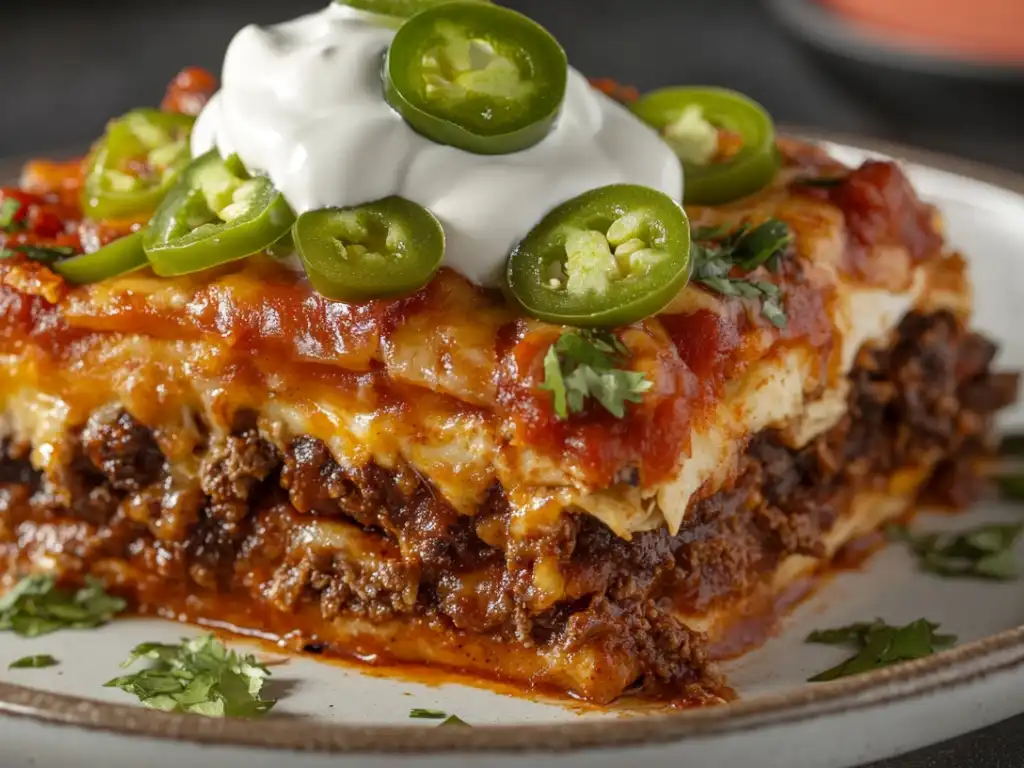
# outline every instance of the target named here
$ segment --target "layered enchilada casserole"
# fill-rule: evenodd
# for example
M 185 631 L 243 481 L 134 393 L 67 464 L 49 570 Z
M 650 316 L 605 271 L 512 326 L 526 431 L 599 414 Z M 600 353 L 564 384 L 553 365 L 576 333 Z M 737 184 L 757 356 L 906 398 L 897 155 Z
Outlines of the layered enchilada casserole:
M 715 659 L 744 650 L 739 628 L 805 593 L 810 579 L 846 548 L 927 499 L 962 507 L 979 491 L 979 466 L 992 446 L 993 415 L 1016 398 L 1016 377 L 994 371 L 995 345 L 970 329 L 971 293 L 966 260 L 947 245 L 938 211 L 919 199 L 900 166 L 884 159 L 848 168 L 816 146 L 776 135 L 765 109 L 740 93 L 688 85 L 643 96 L 579 75 L 546 30 L 512 11 L 482 2 L 356 0 L 274 27 L 243 29 L 230 44 L 221 81 L 193 68 L 176 77 L 160 107 L 138 109 L 114 120 L 84 159 L 34 162 L 0 196 L 0 551 L 7 579 L 46 572 L 71 585 L 93 577 L 141 611 L 276 638 L 290 647 L 380 663 L 425 664 L 607 705 L 625 693 L 703 703 L 724 695 Z

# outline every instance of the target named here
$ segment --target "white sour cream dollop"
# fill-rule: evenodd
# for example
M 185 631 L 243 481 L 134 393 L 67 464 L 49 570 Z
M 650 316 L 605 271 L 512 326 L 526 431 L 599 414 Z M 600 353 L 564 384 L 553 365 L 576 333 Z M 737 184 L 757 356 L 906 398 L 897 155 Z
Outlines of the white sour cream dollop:
M 271 27 L 248 26 L 237 33 L 226 52 L 221 89 L 200 115 L 191 142 L 195 157 L 216 146 L 224 157 L 236 152 L 247 167 L 266 173 L 297 213 L 328 207 L 354 206 L 392 195 L 400 195 L 429 209 L 442 222 L 448 242 L 443 262 L 477 284 L 497 285 L 511 249 L 553 207 L 584 192 L 613 183 L 632 183 L 656 188 L 679 200 L 682 190 L 681 166 L 668 145 L 627 110 L 591 87 L 580 73 L 570 68 L 565 103 L 555 128 L 542 142 L 524 151 L 507 155 L 477 155 L 433 142 L 412 130 L 384 99 L 381 82 L 382 60 L 395 32 L 376 23 L 371 16 L 335 3 L 322 11 Z

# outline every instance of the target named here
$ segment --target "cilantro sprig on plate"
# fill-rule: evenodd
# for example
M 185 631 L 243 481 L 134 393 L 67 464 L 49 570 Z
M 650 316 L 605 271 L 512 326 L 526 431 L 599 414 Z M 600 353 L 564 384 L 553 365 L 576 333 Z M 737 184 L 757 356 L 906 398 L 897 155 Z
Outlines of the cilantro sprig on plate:
M 934 532 L 916 535 L 903 526 L 891 526 L 886 530 L 890 538 L 904 542 L 918 556 L 921 569 L 944 577 L 969 577 L 1005 581 L 1016 579 L 1020 575 L 1014 546 L 1024 531 L 1024 524 L 989 524 L 958 532 Z
M 122 666 L 127 667 L 144 658 L 153 663 L 145 669 L 110 680 L 105 686 L 118 688 L 137 697 L 144 706 L 162 711 L 191 713 L 214 717 L 257 717 L 266 714 L 277 700 L 261 698 L 261 691 L 271 671 L 251 655 L 241 655 L 229 649 L 211 634 L 186 640 L 177 645 L 150 642 L 141 644 L 133 650 L 131 656 Z
M 558 419 L 567 419 L 570 414 L 582 412 L 591 400 L 595 400 L 616 418 L 624 418 L 626 402 L 639 403 L 652 385 L 644 373 L 625 368 L 630 356 L 630 350 L 611 332 L 588 330 L 571 330 L 563 333 L 549 349 L 544 358 L 545 379 L 538 387 L 553 394 L 553 410 Z
M 412 719 L 420 719 L 443 720 L 438 727 L 445 726 L 469 726 L 469 723 L 467 723 L 456 715 L 449 715 L 445 712 L 441 710 L 415 708 L 410 711 L 409 717 Z
M 8 665 L 8 669 L 43 668 L 59 665 L 59 661 L 51 655 L 47 654 L 38 654 L 19 658 Z
M 124 599 L 107 594 L 99 581 L 87 579 L 84 587 L 73 592 L 57 587 L 55 578 L 51 575 L 33 575 L 24 578 L 0 599 L 0 630 L 10 630 L 21 636 L 33 637 L 64 629 L 79 629 L 95 627 L 105 623 L 126 608 Z
M 759 300 L 763 316 L 778 328 L 785 328 L 788 319 L 784 307 L 781 289 L 772 282 L 730 276 L 734 267 L 748 273 L 762 266 L 772 273 L 779 272 L 782 257 L 792 241 L 792 234 L 788 225 L 777 219 L 770 219 L 755 228 L 745 223 L 727 234 L 721 227 L 699 229 L 694 232 L 691 256 L 693 263 L 693 280 L 710 289 L 725 296 Z
M 822 682 L 879 669 L 903 661 L 922 658 L 953 646 L 957 639 L 955 635 L 936 634 L 939 625 L 922 618 L 903 626 L 892 626 L 879 619 L 869 623 L 864 622 L 831 629 L 814 631 L 808 635 L 804 642 L 835 645 L 853 645 L 858 653 L 845 661 L 810 678 L 809 682 Z

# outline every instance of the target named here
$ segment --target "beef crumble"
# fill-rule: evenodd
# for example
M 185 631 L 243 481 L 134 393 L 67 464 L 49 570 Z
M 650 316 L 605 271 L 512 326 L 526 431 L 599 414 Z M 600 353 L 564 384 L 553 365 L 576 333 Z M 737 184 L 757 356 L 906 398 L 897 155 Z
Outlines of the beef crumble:
M 79 436 L 82 451 L 91 463 L 92 467 L 103 475 L 112 490 L 122 492 L 136 492 L 157 480 L 163 468 L 164 459 L 151 432 L 122 409 L 108 407 L 94 412 L 86 423 Z

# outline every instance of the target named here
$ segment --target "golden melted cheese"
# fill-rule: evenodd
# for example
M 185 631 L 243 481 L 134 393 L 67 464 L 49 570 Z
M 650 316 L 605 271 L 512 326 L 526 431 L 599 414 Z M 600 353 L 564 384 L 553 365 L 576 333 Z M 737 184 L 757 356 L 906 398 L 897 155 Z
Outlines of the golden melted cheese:
M 196 473 L 202 421 L 215 439 L 232 431 L 238 413 L 253 412 L 265 437 L 282 449 L 303 434 L 322 440 L 342 467 L 357 468 L 372 462 L 390 470 L 412 469 L 463 514 L 473 515 L 495 482 L 506 490 L 521 537 L 543 529 L 566 508 L 597 516 L 620 536 L 662 525 L 678 531 L 691 504 L 730 480 L 748 440 L 759 431 L 778 428 L 797 446 L 832 426 L 845 412 L 846 375 L 863 344 L 884 344 L 904 314 L 916 306 L 969 312 L 969 294 L 962 262 L 953 256 L 914 260 L 908 248 L 886 241 L 869 258 L 881 266 L 870 282 L 844 268 L 851 237 L 843 211 L 825 201 L 790 191 L 791 168 L 761 194 L 727 207 L 689 211 L 697 225 L 782 218 L 793 229 L 799 269 L 791 269 L 782 286 L 791 306 L 796 332 L 779 333 L 760 318 L 757 303 L 718 296 L 692 284 L 656 319 L 622 333 L 636 363 L 656 384 L 651 398 L 688 407 L 685 433 L 671 456 L 654 456 L 670 468 L 651 482 L 627 482 L 630 453 L 610 476 L 594 472 L 593 459 L 616 434 L 616 426 L 572 432 L 555 447 L 533 439 L 529 424 L 539 412 L 519 408 L 530 373 L 508 362 L 535 338 L 556 338 L 545 324 L 517 319 L 499 296 L 477 289 L 452 273 L 442 272 L 424 292 L 407 300 L 356 305 L 326 301 L 281 265 L 261 257 L 200 275 L 165 281 L 145 272 L 66 293 L 53 309 L 75 339 L 46 345 L 38 332 L 0 337 L 0 436 L 31 445 L 34 466 L 58 476 L 74 431 L 98 408 L 121 406 L 152 430 L 181 477 Z M 728 370 L 715 392 L 682 362 L 685 340 L 671 335 L 674 322 L 703 314 L 742 329 L 738 345 L 729 350 Z M 636 442 L 643 451 L 658 434 L 661 416 L 648 414 L 648 431 Z M 56 300 L 52 285 L 39 301 Z

